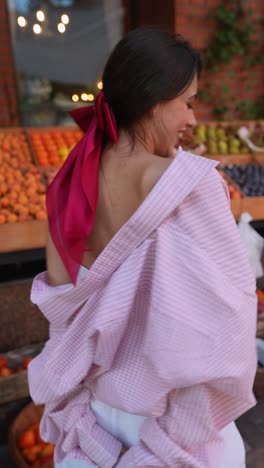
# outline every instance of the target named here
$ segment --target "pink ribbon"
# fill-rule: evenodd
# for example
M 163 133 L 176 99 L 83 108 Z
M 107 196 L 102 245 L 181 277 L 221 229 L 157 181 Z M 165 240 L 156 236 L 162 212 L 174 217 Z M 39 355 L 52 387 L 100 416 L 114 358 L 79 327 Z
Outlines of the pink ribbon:
M 81 141 L 75 146 L 49 187 L 47 193 L 47 206 L 50 234 L 57 250 L 73 282 L 75 284 L 86 246 L 86 241 L 94 226 L 98 194 L 98 180 L 100 161 L 103 144 L 106 138 L 116 142 L 118 137 L 116 124 L 114 115 L 105 99 L 103 91 L 98 96 L 94 105 L 77 109 L 69 113 L 85 133 Z

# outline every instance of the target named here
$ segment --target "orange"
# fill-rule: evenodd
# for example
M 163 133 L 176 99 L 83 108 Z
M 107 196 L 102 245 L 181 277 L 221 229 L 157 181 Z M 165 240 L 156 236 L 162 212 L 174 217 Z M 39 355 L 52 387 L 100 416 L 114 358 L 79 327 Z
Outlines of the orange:
M 264 292 L 262 290 L 258 289 L 257 290 L 256 292 L 259 300 L 264 301 Z
M 21 367 L 22 366 L 25 370 L 28 366 L 28 365 L 33 359 L 32 357 L 28 357 L 26 358 L 22 361 Z
M 40 210 L 36 212 L 36 218 L 39 220 L 46 220 L 47 218 L 47 214 L 44 210 Z
M 40 453 L 41 458 L 42 457 L 45 457 L 50 456 L 54 454 L 54 445 L 49 443 L 47 443 L 47 445 L 46 443 Z
M 36 443 L 36 437 L 34 431 L 33 431 L 29 429 L 21 433 L 18 438 L 18 446 L 23 449 L 27 449 L 33 447 Z
M 34 462 L 37 458 L 39 452 L 35 450 L 35 446 L 36 448 L 35 444 L 34 446 L 27 448 L 23 449 L 22 452 L 24 457 L 30 464 Z
M 0 206 L 4 208 L 8 207 L 9 205 L 9 201 L 7 197 L 4 197 L 0 199 Z
M 9 223 L 13 223 L 17 222 L 17 215 L 10 213 L 7 217 L 7 222 Z
M 7 377 L 11 375 L 12 374 L 12 370 L 7 367 L 3 367 L 0 371 L 0 377 Z

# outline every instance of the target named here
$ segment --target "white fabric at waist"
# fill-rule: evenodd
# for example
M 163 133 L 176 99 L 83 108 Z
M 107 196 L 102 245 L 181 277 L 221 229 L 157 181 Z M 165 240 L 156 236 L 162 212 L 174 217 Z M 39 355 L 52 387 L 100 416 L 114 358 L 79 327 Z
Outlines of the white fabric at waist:
M 102 402 L 92 398 L 91 407 L 96 417 L 97 422 L 100 426 L 119 440 L 128 448 L 137 443 L 139 438 L 139 430 L 145 418 L 144 416 L 134 415 L 114 408 Z M 245 467 L 245 450 L 243 442 L 239 432 L 234 422 L 232 422 L 225 427 L 221 432 L 224 442 L 224 453 L 222 462 L 219 468 L 240 468 Z

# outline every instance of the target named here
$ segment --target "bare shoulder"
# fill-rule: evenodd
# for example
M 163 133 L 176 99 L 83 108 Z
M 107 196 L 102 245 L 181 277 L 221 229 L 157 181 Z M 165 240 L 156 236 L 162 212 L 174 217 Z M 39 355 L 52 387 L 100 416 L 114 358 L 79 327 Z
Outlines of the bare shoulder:
M 164 158 L 157 156 L 152 156 L 150 162 L 146 165 L 142 179 L 142 190 L 144 198 L 147 196 L 157 183 L 162 176 L 170 166 L 174 158 Z

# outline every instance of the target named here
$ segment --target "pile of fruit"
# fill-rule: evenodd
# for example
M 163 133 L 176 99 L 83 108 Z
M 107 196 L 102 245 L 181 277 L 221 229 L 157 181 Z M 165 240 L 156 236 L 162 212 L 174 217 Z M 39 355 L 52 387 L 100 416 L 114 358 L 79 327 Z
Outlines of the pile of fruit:
M 11 131 L 5 130 L 6 131 L 0 130 L 0 168 L 4 162 L 8 162 L 8 163 L 12 168 L 16 169 L 23 165 L 31 162 L 31 157 L 30 150 L 28 145 L 26 136 L 22 130 L 15 130 Z
M 223 171 L 219 170 L 219 171 L 221 175 L 225 181 L 227 185 L 229 190 L 230 198 L 231 200 L 240 199 L 242 198 L 241 192 L 239 190 L 230 180 L 225 174 Z
M 264 167 L 254 163 L 251 164 L 239 165 L 238 164 L 232 165 L 223 166 L 222 169 L 224 172 L 226 174 L 236 183 L 246 196 L 253 197 L 264 196 Z
M 195 127 L 193 131 L 184 134 L 180 142 L 182 147 L 187 150 L 191 150 L 202 145 L 204 149 L 204 154 L 214 155 L 241 154 L 247 154 L 250 152 L 246 144 L 241 141 L 237 135 L 237 131 L 240 125 L 230 124 L 229 125 L 225 124 L 220 124 L 216 126 L 208 124 L 201 124 Z
M 0 224 L 9 223 L 21 222 L 34 219 L 43 220 L 47 217 L 45 204 L 46 190 L 46 186 L 42 181 L 42 177 L 38 170 L 33 164 L 29 163 L 26 165 L 18 167 L 14 167 L 13 161 L 15 160 L 6 158 L 0 166 Z
M 22 130 L 16 130 L 12 131 L 0 131 L 0 224 L 20 222 L 35 219 L 46 219 L 45 197 L 46 189 L 45 185 L 42 181 L 42 177 L 38 170 L 32 163 L 30 152 L 26 136 Z
M 18 436 L 18 446 L 26 462 L 33 467 L 41 467 L 41 466 L 52 462 L 54 457 L 54 445 L 44 442 L 41 438 L 39 432 L 39 422 L 35 423 L 30 426 Z
M 38 165 L 45 167 L 48 166 L 61 166 L 68 156 L 73 147 L 79 142 L 83 135 L 82 131 L 77 129 L 76 130 L 66 129 L 57 129 L 55 130 L 45 130 L 41 131 L 35 130 L 30 131 L 30 136 L 34 152 L 37 158 Z
M 29 356 L 29 357 L 24 358 L 19 367 L 13 368 L 14 367 L 9 367 L 7 358 L 4 356 L 0 356 L 0 377 L 8 377 L 8 376 L 22 372 L 26 370 L 33 357 Z

